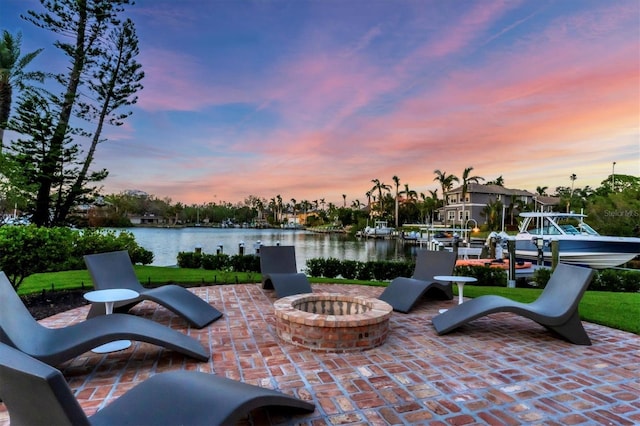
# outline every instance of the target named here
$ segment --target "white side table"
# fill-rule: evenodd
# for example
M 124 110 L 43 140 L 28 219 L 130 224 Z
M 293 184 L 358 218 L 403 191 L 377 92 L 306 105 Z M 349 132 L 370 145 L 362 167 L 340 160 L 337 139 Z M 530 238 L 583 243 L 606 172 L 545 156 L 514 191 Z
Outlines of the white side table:
M 463 288 L 465 283 L 477 282 L 477 279 L 473 277 L 459 276 L 433 276 L 434 280 L 443 281 L 447 281 L 457 284 L 459 296 L 458 300 L 458 304 L 463 304 Z
M 109 315 L 113 313 L 113 307 L 115 302 L 125 301 L 137 298 L 140 294 L 135 291 L 127 289 L 106 289 L 87 292 L 83 297 L 91 303 L 104 303 L 106 315 Z M 132 345 L 130 340 L 119 340 L 104 344 L 91 350 L 96 353 L 104 353 L 122 350 L 127 348 Z

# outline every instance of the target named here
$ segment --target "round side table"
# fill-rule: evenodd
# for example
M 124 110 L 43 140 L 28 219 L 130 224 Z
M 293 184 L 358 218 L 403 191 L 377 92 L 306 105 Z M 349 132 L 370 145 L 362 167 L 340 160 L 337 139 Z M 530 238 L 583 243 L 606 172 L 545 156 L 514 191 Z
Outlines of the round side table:
M 463 304 L 463 288 L 465 283 L 477 282 L 477 279 L 473 277 L 459 276 L 433 276 L 434 280 L 443 281 L 448 281 L 456 284 L 458 288 L 458 304 Z
M 109 315 L 113 313 L 113 307 L 115 302 L 125 301 L 134 299 L 140 296 L 138 292 L 128 289 L 106 289 L 91 291 L 82 296 L 91 303 L 104 303 L 106 315 Z M 117 351 L 125 349 L 131 346 L 131 340 L 119 340 L 117 341 L 109 342 L 93 349 L 92 351 L 96 353 L 105 353 Z

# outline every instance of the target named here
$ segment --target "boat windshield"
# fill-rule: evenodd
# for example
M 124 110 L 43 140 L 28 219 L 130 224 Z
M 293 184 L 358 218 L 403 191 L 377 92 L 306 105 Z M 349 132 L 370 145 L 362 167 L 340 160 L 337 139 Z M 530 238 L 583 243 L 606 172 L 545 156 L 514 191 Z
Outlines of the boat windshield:
M 592 227 L 575 217 L 548 216 L 542 217 L 527 217 L 521 225 L 521 232 L 526 232 L 533 235 L 599 235 Z
M 579 235 L 580 233 L 580 231 L 572 225 L 570 224 L 564 224 L 566 225 L 561 225 L 561 229 L 563 230 L 565 234 L 572 235 Z
M 557 224 L 553 221 L 546 217 L 542 218 L 535 218 L 536 220 L 531 219 L 526 222 L 522 228 L 526 228 L 526 232 L 527 232 L 533 235 L 561 235 L 562 233 Z
M 589 225 L 583 222 L 581 222 L 580 226 L 579 224 L 580 232 L 580 233 L 590 235 L 598 235 L 600 234 L 596 231 Z

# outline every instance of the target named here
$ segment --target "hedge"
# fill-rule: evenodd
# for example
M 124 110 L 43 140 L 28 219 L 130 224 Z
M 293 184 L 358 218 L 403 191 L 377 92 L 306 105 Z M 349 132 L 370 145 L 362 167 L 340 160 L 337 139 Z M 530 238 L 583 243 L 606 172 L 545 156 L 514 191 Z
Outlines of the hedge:
M 130 232 L 124 231 L 117 233 L 112 230 L 103 230 L 85 229 L 81 231 L 63 227 L 38 227 L 34 225 L 18 226 L 0 226 L 0 268 L 7 276 L 15 289 L 19 287 L 25 277 L 35 273 L 85 269 L 83 255 L 127 249 L 134 263 L 149 264 L 153 262 L 153 253 L 139 246 Z
M 371 261 L 363 262 L 351 260 L 342 260 L 334 258 L 314 258 L 307 260 L 305 272 L 308 276 L 314 277 L 352 279 L 367 281 L 390 281 L 399 276 L 410 277 L 415 267 L 415 262 L 381 261 Z M 181 252 L 178 256 L 178 266 L 183 267 L 225 270 L 243 272 L 260 272 L 259 259 L 258 255 L 238 255 L 230 257 L 222 254 L 216 255 L 199 254 L 190 252 Z M 591 291 L 640 292 L 640 271 L 609 269 L 597 271 L 594 279 L 589 288 Z M 501 269 L 484 266 L 457 266 L 453 274 L 474 277 L 478 280 L 473 285 L 484 286 L 507 286 L 507 272 Z M 531 282 L 520 280 L 515 284 L 520 287 L 537 287 L 544 288 L 551 274 L 550 269 L 542 268 L 535 271 Z

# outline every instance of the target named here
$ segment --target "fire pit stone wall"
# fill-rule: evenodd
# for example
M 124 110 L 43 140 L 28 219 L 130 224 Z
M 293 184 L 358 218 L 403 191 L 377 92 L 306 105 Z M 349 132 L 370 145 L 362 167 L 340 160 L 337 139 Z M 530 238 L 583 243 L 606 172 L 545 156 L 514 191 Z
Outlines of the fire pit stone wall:
M 337 352 L 364 350 L 378 346 L 385 342 L 389 329 L 389 321 L 392 311 L 392 307 L 382 300 L 328 293 L 310 293 L 281 298 L 274 303 L 277 335 L 284 341 L 313 350 Z

